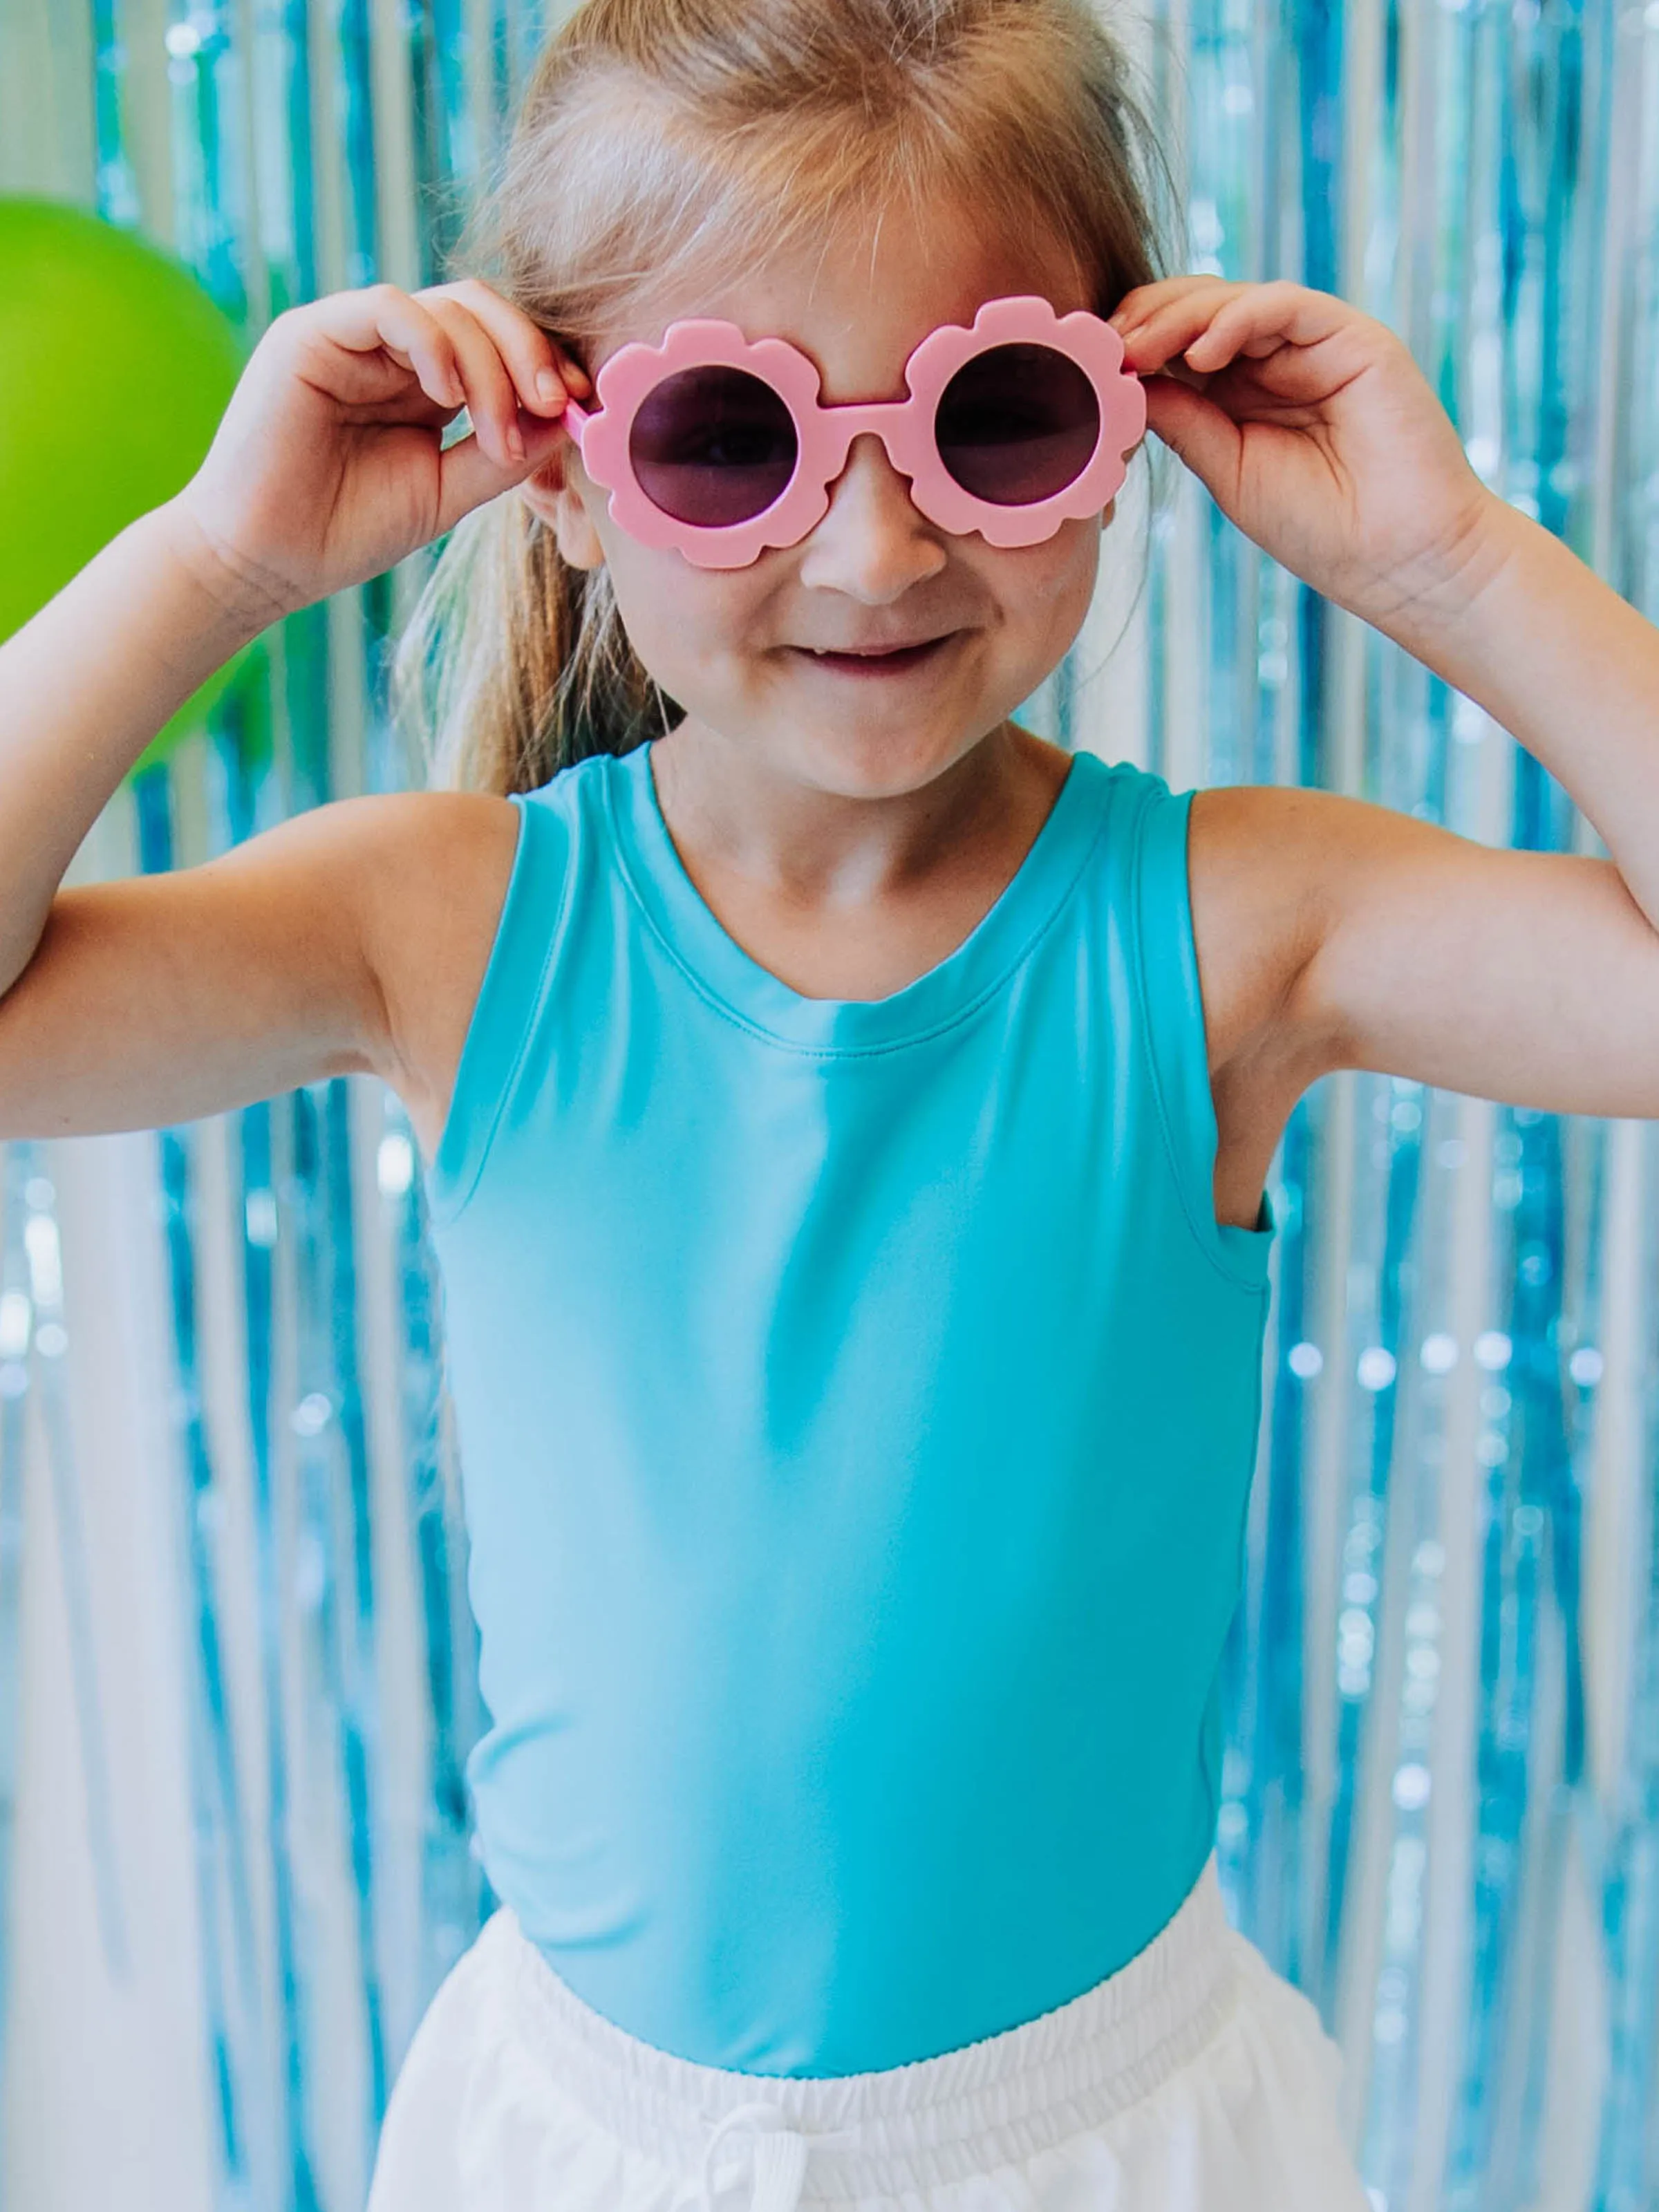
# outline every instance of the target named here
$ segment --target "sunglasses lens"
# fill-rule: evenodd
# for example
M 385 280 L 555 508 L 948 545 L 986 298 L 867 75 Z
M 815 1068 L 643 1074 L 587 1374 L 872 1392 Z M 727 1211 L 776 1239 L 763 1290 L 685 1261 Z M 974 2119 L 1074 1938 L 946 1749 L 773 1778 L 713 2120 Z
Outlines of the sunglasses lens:
M 1035 503 L 1055 495 L 1079 477 L 1095 452 L 1101 426 L 1095 386 L 1070 357 L 1042 344 L 1010 344 L 988 349 L 965 363 L 946 386 L 935 413 L 935 434 L 939 453 L 949 473 L 963 489 L 988 503 L 1012 506 Z
M 732 367 L 712 365 L 678 371 L 651 390 L 635 416 L 629 438 L 629 456 L 637 482 L 656 506 L 675 520 L 700 527 L 723 527 L 752 520 L 774 504 L 791 482 L 799 447 L 793 417 L 781 396 L 761 379 Z

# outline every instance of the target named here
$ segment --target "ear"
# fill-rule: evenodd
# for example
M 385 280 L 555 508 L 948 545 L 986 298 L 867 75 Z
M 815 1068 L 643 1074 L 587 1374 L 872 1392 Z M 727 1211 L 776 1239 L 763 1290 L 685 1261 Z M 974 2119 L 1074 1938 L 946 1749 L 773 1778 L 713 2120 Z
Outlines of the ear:
M 518 495 L 544 523 L 553 529 L 561 556 L 571 566 L 591 570 L 603 565 L 604 551 L 583 492 L 592 490 L 581 471 L 574 447 L 568 440 L 561 440 L 551 454 L 516 488 Z

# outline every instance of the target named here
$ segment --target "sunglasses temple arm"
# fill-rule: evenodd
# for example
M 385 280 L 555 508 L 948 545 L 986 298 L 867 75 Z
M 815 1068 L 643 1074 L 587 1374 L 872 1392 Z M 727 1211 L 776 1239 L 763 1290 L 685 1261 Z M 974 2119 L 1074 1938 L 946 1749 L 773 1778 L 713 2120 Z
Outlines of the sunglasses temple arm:
M 598 411 L 586 409 L 574 399 L 568 398 L 561 420 L 580 453 L 582 448 L 584 433 L 594 413 Z

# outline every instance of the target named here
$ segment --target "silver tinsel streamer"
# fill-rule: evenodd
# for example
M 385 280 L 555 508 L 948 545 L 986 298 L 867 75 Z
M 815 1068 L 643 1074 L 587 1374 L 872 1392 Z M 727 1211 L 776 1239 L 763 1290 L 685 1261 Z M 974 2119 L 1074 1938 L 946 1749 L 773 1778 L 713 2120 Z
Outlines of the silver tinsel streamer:
M 1269 1180 L 1279 1227 L 1247 1591 L 1229 1648 L 1221 1863 L 1231 1915 L 1319 2005 L 1347 2057 L 1345 2116 L 1376 2204 L 1389 2212 L 1635 2211 L 1659 2199 L 1659 1453 L 1652 1128 L 1547 1115 L 1364 1073 L 1321 1083 L 1293 1113 Z M 165 1335 L 157 1373 L 182 1601 L 191 1859 L 215 2206 L 343 2212 L 360 2203 L 386 2094 L 423 2006 L 491 1903 L 469 1852 L 462 1765 L 480 1720 L 440 1318 L 411 1131 L 391 1094 L 353 1078 L 144 1140 Z M 1659 4 L 1149 3 L 1121 24 L 1182 179 L 1188 269 L 1332 289 L 1389 323 L 1413 348 L 1487 483 L 1548 526 L 1650 617 L 1659 606 Z M 284 306 L 347 284 L 434 282 L 469 185 L 491 155 L 548 18 L 500 0 L 94 0 L 85 8 L 13 0 L 0 18 L 0 78 L 45 88 L 28 107 L 0 92 L 0 189 L 55 190 L 171 243 L 252 336 Z M 1172 782 L 1300 781 L 1360 794 L 1493 844 L 1602 851 L 1563 791 L 1487 717 L 1258 552 L 1166 456 L 1126 491 L 1097 610 L 1026 718 L 1061 743 L 1143 762 Z M 122 1655 L 100 1640 L 71 1389 L 77 1281 L 58 1266 L 59 1206 L 106 1139 L 0 1146 L 0 1897 L 9 1896 L 28 1680 L 18 1679 L 20 1597 L 48 1515 L 69 1642 L 98 1936 L 112 1983 L 124 1973 L 132 1913 L 100 1695 Z M 415 779 L 384 706 L 384 647 L 420 578 L 420 562 L 283 626 L 264 679 L 228 702 L 206 737 L 122 793 L 102 826 L 109 873 L 193 865 L 305 805 Z M 0 2060 L 27 2029 L 0 2008 Z

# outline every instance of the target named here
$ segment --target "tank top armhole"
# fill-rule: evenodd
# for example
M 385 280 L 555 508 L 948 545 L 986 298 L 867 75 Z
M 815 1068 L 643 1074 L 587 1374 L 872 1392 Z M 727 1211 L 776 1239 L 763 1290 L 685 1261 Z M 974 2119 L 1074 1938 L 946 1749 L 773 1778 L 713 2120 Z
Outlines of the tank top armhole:
M 556 890 L 549 879 L 556 861 L 555 817 L 533 793 L 507 794 L 519 814 L 519 836 L 492 945 L 464 1040 L 443 1130 L 424 1179 L 428 1223 L 441 1229 L 457 1219 L 475 1191 L 544 996 L 546 979 L 560 936 L 569 887 L 568 866 Z
M 1207 1036 L 1192 917 L 1188 864 L 1188 832 L 1193 791 L 1172 794 L 1161 777 L 1151 776 L 1140 811 L 1135 850 L 1134 934 L 1138 985 L 1160 1117 L 1182 1207 L 1202 1253 L 1225 1279 L 1251 1293 L 1262 1294 L 1277 1224 L 1266 1191 L 1255 1228 L 1218 1222 L 1212 1192 L 1218 1137 L 1207 1057 Z

